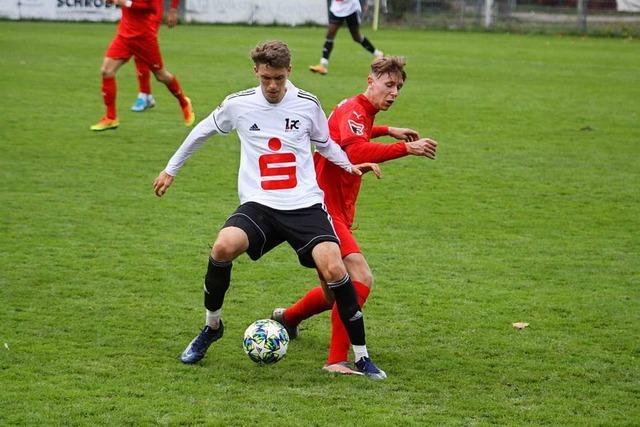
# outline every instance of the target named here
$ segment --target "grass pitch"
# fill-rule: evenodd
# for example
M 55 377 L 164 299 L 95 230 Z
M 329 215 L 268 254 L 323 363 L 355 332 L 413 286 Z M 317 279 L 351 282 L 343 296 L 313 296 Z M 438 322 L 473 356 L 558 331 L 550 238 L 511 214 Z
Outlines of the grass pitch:
M 151 182 L 186 135 L 177 103 L 160 84 L 153 85 L 158 107 L 141 115 L 127 111 L 137 91 L 131 63 L 118 73 L 120 129 L 97 135 L 87 130 L 102 114 L 98 68 L 115 25 L 0 22 L 0 133 L 2 186 L 0 204 L 0 424 L 417 425 L 634 425 L 640 418 L 640 165 L 640 44 L 631 40 L 387 30 L 367 34 L 382 51 L 407 56 L 409 77 L 397 104 L 377 122 L 412 127 L 440 141 L 437 162 L 410 157 L 383 165 L 383 181 L 366 177 L 359 206 L 357 236 L 378 280 L 366 308 L 369 350 L 390 377 L 385 383 L 327 375 L 320 370 L 326 355 L 329 322 L 326 314 L 305 323 L 300 340 L 292 342 L 284 362 L 260 369 L 243 354 L 240 337 L 248 324 L 293 301 L 316 283 L 313 271 L 301 269 L 290 249 L 282 247 L 255 264 L 243 256 L 236 263 L 224 310 L 227 333 L 198 366 L 184 366 L 176 358 L 203 322 L 202 282 L 208 251 L 218 227 L 236 206 L 237 137 L 213 138 L 191 159 L 163 200 L 152 196 Z M 324 35 L 322 28 L 262 28 L 219 26 L 184 26 L 160 33 L 166 67 L 177 75 L 201 119 L 228 93 L 255 85 L 247 52 L 261 39 L 286 39 L 294 54 L 293 82 L 319 96 L 327 113 L 337 101 L 364 90 L 369 55 L 340 31 L 327 77 L 312 75 L 305 68 L 318 60 Z M 523 332 L 510 326 L 516 320 L 531 323 Z

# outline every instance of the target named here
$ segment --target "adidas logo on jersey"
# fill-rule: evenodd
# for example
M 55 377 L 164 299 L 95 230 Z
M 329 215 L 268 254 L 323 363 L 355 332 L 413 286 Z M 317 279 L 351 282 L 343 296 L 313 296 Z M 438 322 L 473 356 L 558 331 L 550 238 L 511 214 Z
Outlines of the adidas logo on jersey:
M 248 129 L 251 131 L 260 131 L 260 129 L 256 123 L 255 123 Z

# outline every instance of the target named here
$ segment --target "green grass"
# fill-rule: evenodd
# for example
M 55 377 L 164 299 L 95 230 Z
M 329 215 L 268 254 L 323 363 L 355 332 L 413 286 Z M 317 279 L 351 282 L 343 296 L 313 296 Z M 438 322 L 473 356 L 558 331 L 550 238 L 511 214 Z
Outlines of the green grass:
M 393 110 L 379 115 L 378 122 L 412 127 L 440 141 L 437 162 L 408 157 L 383 166 L 384 180 L 365 179 L 359 206 L 357 236 L 378 280 L 367 307 L 368 348 L 390 377 L 385 383 L 325 375 L 320 369 L 327 353 L 328 315 L 309 320 L 284 361 L 267 369 L 254 366 L 241 350 L 241 334 L 251 321 L 268 315 L 273 307 L 290 303 L 315 284 L 315 273 L 298 266 L 294 254 L 284 246 L 254 264 L 244 256 L 235 263 L 233 281 L 224 309 L 227 333 L 199 366 L 183 366 L 176 358 L 203 322 L 202 281 L 209 247 L 220 225 L 237 204 L 235 180 L 239 154 L 237 137 L 213 138 L 189 162 L 163 200 L 152 196 L 151 182 L 186 135 L 176 101 L 159 84 L 154 84 L 158 107 L 144 115 L 127 111 L 137 92 L 132 65 L 125 66 L 118 75 L 120 129 L 93 135 L 87 128 L 102 115 L 99 76 L 100 60 L 114 31 L 113 24 L 0 23 L 0 167 L 2 182 L 0 205 L 0 424 L 67 424 L 352 425 L 638 425 L 640 411 L 640 44 L 633 40 L 387 30 L 368 35 L 382 51 L 407 55 L 409 78 Z M 167 68 L 177 75 L 202 119 L 226 94 L 255 84 L 247 52 L 261 39 L 286 39 L 294 53 L 293 82 L 319 96 L 327 113 L 338 100 L 364 90 L 369 55 L 340 32 L 327 77 L 311 75 L 305 68 L 319 59 L 324 30 L 320 28 L 184 26 L 160 34 Z M 510 325 L 519 320 L 531 325 L 518 333 Z

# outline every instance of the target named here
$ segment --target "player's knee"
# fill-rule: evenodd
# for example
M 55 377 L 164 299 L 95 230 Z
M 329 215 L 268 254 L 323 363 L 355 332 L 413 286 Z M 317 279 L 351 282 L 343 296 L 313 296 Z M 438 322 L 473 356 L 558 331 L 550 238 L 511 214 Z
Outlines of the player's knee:
M 330 260 L 321 268 L 322 277 L 323 276 L 327 282 L 332 282 L 337 281 L 343 278 L 347 272 L 346 273 L 346 269 L 340 259 Z
M 229 241 L 218 239 L 213 245 L 211 252 L 211 256 L 214 260 L 222 262 L 231 261 L 236 257 L 236 248 Z
M 374 278 L 373 274 L 369 271 L 365 271 L 367 272 L 360 273 L 358 278 L 356 278 L 352 277 L 352 279 L 356 280 L 362 283 L 368 287 L 368 288 L 372 288 L 374 282 Z
M 168 72 L 164 69 L 154 71 L 154 75 L 157 81 L 164 83 L 169 83 L 172 79 L 173 76 Z
M 115 72 L 111 69 L 106 67 L 102 67 L 101 70 L 101 76 L 104 78 L 111 78 L 115 77 Z

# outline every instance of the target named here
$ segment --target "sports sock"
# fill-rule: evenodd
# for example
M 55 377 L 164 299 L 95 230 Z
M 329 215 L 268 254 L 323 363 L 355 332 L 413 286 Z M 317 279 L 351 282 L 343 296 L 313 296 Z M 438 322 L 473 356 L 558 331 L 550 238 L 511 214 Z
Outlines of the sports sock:
M 214 260 L 212 257 L 209 257 L 209 261 L 204 283 L 204 304 L 206 309 L 211 312 L 215 312 L 221 309 L 224 299 L 225 294 L 229 286 L 231 277 L 232 262 L 222 262 Z
M 327 286 L 334 292 L 338 313 L 347 331 L 350 340 L 353 345 L 365 346 L 365 332 L 363 315 L 359 306 L 353 284 L 347 273 L 343 278 L 335 282 L 327 282 Z
M 340 318 L 336 305 L 334 304 L 331 315 L 331 337 L 327 364 L 329 365 L 348 360 L 348 353 L 351 344 L 346 330 Z M 358 303 L 363 308 L 371 289 L 361 282 L 353 281 L 353 283 L 358 299 Z
M 315 315 L 325 311 L 331 309 L 331 305 L 327 301 L 323 290 L 321 286 L 316 286 L 309 291 L 291 306 L 287 308 L 284 314 L 284 321 L 289 325 L 296 326 L 304 320 Z
M 354 361 L 356 362 L 365 357 L 369 357 L 368 352 L 366 346 L 363 346 L 353 345 L 354 355 Z
M 151 94 L 150 77 L 150 71 L 147 65 L 136 58 L 135 63 L 139 88 L 139 92 L 146 94 Z
M 375 50 L 375 48 L 372 44 L 364 35 L 360 43 L 363 47 L 371 53 L 373 54 Z
M 330 39 L 326 39 L 323 47 L 322 54 L 322 58 L 326 60 L 327 62 L 326 64 L 322 64 L 326 66 L 330 57 L 334 44 L 334 40 Z
M 183 93 L 180 85 L 176 77 L 174 76 L 171 81 L 167 84 L 167 86 L 171 93 L 179 100 L 181 107 L 185 107 L 188 103 Z
M 109 119 L 114 120 L 117 118 L 116 111 L 116 102 L 115 104 L 117 90 L 115 77 L 102 77 L 102 89 L 103 101 L 106 107 L 106 117 Z
M 213 329 L 218 329 L 219 327 L 220 320 L 221 314 L 221 309 L 219 309 L 215 311 L 206 310 L 206 318 L 205 316 L 206 325 L 210 326 Z

